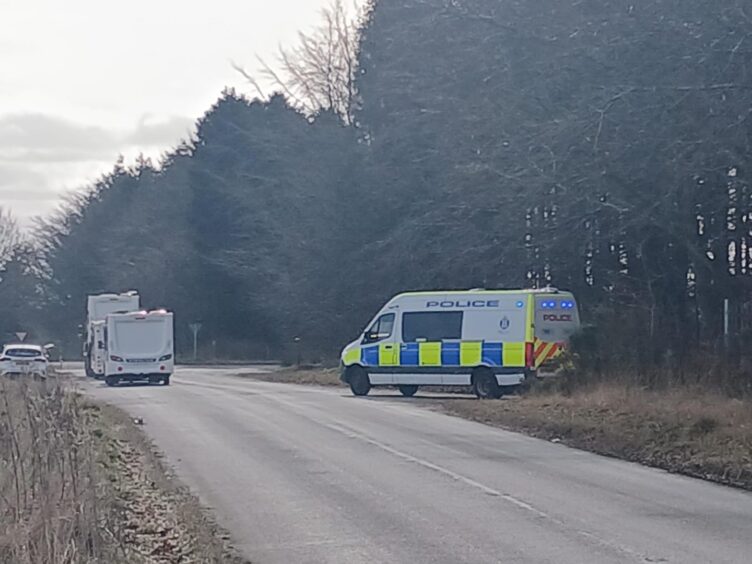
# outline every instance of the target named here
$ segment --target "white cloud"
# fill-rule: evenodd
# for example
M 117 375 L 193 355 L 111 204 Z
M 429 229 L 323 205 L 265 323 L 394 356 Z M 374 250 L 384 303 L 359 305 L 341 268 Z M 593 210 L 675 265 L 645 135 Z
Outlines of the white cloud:
M 59 204 L 59 194 L 81 188 L 101 174 L 110 170 L 120 153 L 131 159 L 140 153 L 155 157 L 190 135 L 193 119 L 173 115 L 163 119 L 145 115 L 131 130 L 107 130 L 99 126 L 79 123 L 58 117 L 41 114 L 0 115 L 0 206 L 12 209 L 24 223 L 33 215 L 42 215 Z
M 0 205 L 8 205 L 21 216 L 53 208 L 60 193 L 80 187 L 108 170 L 120 153 L 130 156 L 141 151 L 155 157 L 187 136 L 193 121 L 211 106 L 225 86 L 245 87 L 244 81 L 231 67 L 230 60 L 253 69 L 256 54 L 272 61 L 278 45 L 296 42 L 297 32 L 318 24 L 320 11 L 330 0 L 218 0 L 206 3 L 177 0 L 132 0 L 126 4 L 96 0 L 0 0 L 0 109 Z

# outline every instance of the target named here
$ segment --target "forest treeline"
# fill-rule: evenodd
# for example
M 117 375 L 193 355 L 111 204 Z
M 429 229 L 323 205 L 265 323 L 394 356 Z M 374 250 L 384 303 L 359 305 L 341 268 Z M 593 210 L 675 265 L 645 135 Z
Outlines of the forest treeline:
M 0 286 L 1 334 L 32 324 L 42 336 L 73 346 L 86 293 L 139 288 L 146 303 L 175 309 L 182 348 L 189 343 L 188 323 L 201 320 L 204 346 L 216 341 L 218 355 L 240 357 L 285 355 L 299 336 L 307 358 L 330 356 L 352 337 L 389 296 L 404 289 L 557 286 L 575 290 L 591 331 L 591 364 L 599 368 L 618 367 L 643 372 L 701 362 L 712 372 L 714 361 L 735 357 L 742 364 L 752 311 L 752 187 L 750 181 L 752 126 L 752 9 L 745 0 L 660 0 L 632 4 L 613 0 L 430 0 L 377 0 L 369 5 L 354 29 L 327 14 L 327 24 L 288 54 L 286 71 L 276 75 L 280 93 L 253 99 L 228 89 L 196 124 L 196 133 L 154 164 L 144 159 L 129 167 L 122 163 L 38 224 L 32 234 L 7 248 Z M 730 336 L 724 341 L 723 301 L 730 303 Z

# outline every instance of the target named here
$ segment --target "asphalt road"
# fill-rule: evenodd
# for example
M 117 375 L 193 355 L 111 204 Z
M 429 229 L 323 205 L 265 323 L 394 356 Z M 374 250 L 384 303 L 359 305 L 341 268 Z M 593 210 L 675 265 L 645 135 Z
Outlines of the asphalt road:
M 653 562 L 718 564 L 752 562 L 752 494 L 574 450 L 566 447 L 442 415 L 386 392 L 364 399 L 351 397 L 348 391 L 265 383 L 235 376 L 237 369 L 181 369 L 170 387 L 135 387 L 111 389 L 90 381 L 81 384 L 88 392 L 145 419 L 145 428 L 185 482 L 214 511 L 220 523 L 232 533 L 236 545 L 257 564 L 292 563 L 551 563 L 560 564 Z

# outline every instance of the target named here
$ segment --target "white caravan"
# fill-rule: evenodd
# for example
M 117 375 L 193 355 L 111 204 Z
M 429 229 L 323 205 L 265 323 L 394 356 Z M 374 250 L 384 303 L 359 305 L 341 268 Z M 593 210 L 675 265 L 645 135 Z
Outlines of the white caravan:
M 137 292 L 132 291 L 121 294 L 105 294 L 89 296 L 87 302 L 87 315 L 83 353 L 86 373 L 89 377 L 101 376 L 104 372 L 96 372 L 93 368 L 93 355 L 89 353 L 96 350 L 98 343 L 95 339 L 93 323 L 104 322 L 108 314 L 119 312 L 132 312 L 140 310 L 140 298 Z
M 106 319 L 105 340 L 106 344 L 105 381 L 108 386 L 115 386 L 122 382 L 145 381 L 169 385 L 171 376 L 174 371 L 174 325 L 173 314 L 163 310 L 149 312 L 145 311 L 121 314 L 109 314 Z

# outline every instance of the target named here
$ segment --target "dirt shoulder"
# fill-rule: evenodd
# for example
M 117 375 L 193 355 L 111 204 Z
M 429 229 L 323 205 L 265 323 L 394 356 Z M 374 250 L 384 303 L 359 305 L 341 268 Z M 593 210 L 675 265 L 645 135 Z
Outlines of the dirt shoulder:
M 752 401 L 733 399 L 701 390 L 676 389 L 658 392 L 618 385 L 601 385 L 565 395 L 554 390 L 539 391 L 519 397 L 515 396 L 496 401 L 481 401 L 465 398 L 418 396 L 414 400 L 427 408 L 440 410 L 448 414 L 558 442 L 577 448 L 720 483 L 752 490 Z M 337 370 L 287 370 L 254 377 L 270 381 L 300 384 L 340 385 Z
M 74 392 L 65 375 L 54 375 L 44 381 L 0 378 L 0 467 L 9 470 L 0 473 L 0 561 L 21 564 L 44 562 L 130 564 L 198 564 L 221 563 L 239 564 L 245 561 L 235 555 L 226 535 L 217 527 L 195 498 L 169 472 L 135 421 L 116 408 L 94 402 Z
M 145 562 L 162 564 L 205 563 L 223 563 L 240 564 L 248 562 L 237 555 L 229 542 L 229 536 L 219 528 L 199 502 L 173 475 L 139 427 L 141 422 L 130 418 L 126 413 L 109 405 L 87 402 L 86 407 L 90 415 L 90 425 L 99 442 L 99 460 L 103 476 L 111 486 L 123 521 L 123 544 L 142 556 Z

